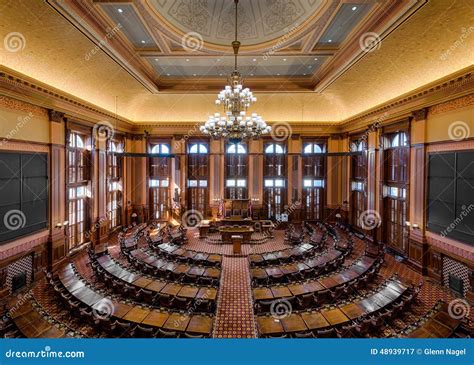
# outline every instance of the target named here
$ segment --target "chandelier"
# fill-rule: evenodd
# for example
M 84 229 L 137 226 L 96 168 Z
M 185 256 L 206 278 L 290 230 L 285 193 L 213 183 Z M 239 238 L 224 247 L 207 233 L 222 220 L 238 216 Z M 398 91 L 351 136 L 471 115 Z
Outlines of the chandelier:
M 243 79 L 241 75 L 237 70 L 237 62 L 238 52 L 241 44 L 237 39 L 237 10 L 238 0 L 234 0 L 235 6 L 235 39 L 232 43 L 234 54 L 235 64 L 234 70 L 228 78 L 228 85 L 218 94 L 215 104 L 224 106 L 224 114 L 216 113 L 208 118 L 204 125 L 200 126 L 200 131 L 204 134 L 209 135 L 215 139 L 222 138 L 228 139 L 232 143 L 237 143 L 245 139 L 256 139 L 261 136 L 270 133 L 271 129 L 261 117 L 255 113 L 247 116 L 247 110 L 257 99 L 249 89 L 243 87 Z

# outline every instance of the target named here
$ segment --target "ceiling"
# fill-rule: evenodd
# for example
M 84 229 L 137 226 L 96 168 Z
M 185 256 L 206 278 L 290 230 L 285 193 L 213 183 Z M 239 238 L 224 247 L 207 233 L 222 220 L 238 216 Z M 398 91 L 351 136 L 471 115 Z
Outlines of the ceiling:
M 122 1 L 98 0 L 70 1 L 48 0 L 51 5 L 97 44 L 122 61 L 122 65 L 152 92 L 200 92 L 221 88 L 222 74 L 229 74 L 233 69 L 233 51 L 230 43 L 234 40 L 235 9 L 234 0 L 138 0 Z M 240 52 L 239 69 L 247 80 L 246 84 L 255 90 L 282 91 L 310 91 L 322 89 L 341 73 L 344 66 L 364 53 L 359 41 L 362 34 L 375 34 L 379 40 L 401 21 L 415 12 L 426 0 L 285 0 L 240 0 L 238 4 L 238 38 L 242 44 Z
M 473 64 L 474 34 L 469 28 L 474 22 L 474 8 L 471 0 L 415 1 L 312 0 L 285 1 L 273 0 L 249 1 L 241 0 L 241 12 L 253 15 L 250 28 L 241 31 L 243 45 L 239 59 L 239 68 L 245 76 L 245 85 L 257 91 L 258 101 L 252 109 L 270 122 L 334 123 L 343 121 L 380 104 Z M 136 123 L 197 122 L 206 120 L 208 115 L 218 111 L 214 105 L 215 92 L 225 86 L 225 79 L 232 67 L 231 47 L 217 24 L 226 13 L 222 1 L 200 0 L 189 1 L 153 0 L 134 1 L 4 0 L 0 5 L 0 64 L 64 91 Z M 11 51 L 4 46 L 11 33 L 19 33 L 24 41 L 22 49 Z M 184 9 L 192 3 L 192 14 L 212 14 L 212 22 L 201 21 L 195 26 L 196 18 L 186 20 Z M 203 37 L 197 49 L 192 49 L 185 36 L 190 30 Z M 368 32 L 375 32 L 380 40 L 373 48 L 365 48 Z M 268 24 L 281 24 L 270 32 Z M 209 31 L 195 32 L 198 26 Z M 278 15 L 278 21 L 267 20 Z M 118 20 L 123 13 L 126 19 Z

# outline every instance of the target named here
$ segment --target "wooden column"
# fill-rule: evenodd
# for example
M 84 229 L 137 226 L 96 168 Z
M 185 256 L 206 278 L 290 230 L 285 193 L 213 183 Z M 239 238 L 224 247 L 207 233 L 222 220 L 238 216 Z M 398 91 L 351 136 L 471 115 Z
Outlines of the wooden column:
M 426 274 L 428 257 L 428 246 L 425 234 L 426 217 L 425 210 L 425 198 L 426 188 L 425 184 L 426 174 L 426 151 L 425 142 L 427 109 L 422 109 L 413 112 L 410 137 L 410 143 L 411 147 L 410 154 L 410 168 L 409 179 L 410 183 L 409 192 L 409 220 L 412 228 L 409 233 L 408 247 L 408 258 L 413 267 L 417 269 L 420 273 Z M 413 225 L 418 226 L 418 228 L 413 228 Z
M 106 154 L 107 144 L 107 137 L 102 136 L 99 132 L 93 135 L 93 146 L 94 150 L 93 159 L 93 168 L 94 168 L 92 181 L 93 185 L 92 192 L 93 202 L 92 225 L 90 231 L 90 237 L 93 249 L 98 245 L 106 243 L 108 239 L 107 197 L 107 177 L 106 173 L 107 169 L 107 158 Z M 98 128 L 92 131 L 97 132 Z
M 50 225 L 47 246 L 47 270 L 54 271 L 66 258 L 66 250 L 65 227 L 64 222 L 68 220 L 66 213 L 66 201 L 65 190 L 66 186 L 65 175 L 66 162 L 65 147 L 65 127 L 64 114 L 53 110 L 49 110 L 50 130 L 50 142 L 51 140 L 49 159 L 49 219 Z

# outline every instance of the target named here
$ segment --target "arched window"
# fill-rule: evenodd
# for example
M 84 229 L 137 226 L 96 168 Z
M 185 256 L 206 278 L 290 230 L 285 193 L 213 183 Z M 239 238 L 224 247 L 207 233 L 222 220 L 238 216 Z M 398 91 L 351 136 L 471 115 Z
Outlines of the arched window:
M 270 144 L 266 146 L 265 151 L 266 154 L 284 154 L 284 147 L 278 144 Z
M 324 144 L 314 143 L 307 143 L 304 145 L 303 152 L 305 154 L 315 154 L 322 153 L 326 152 L 326 148 Z
M 166 154 L 170 154 L 170 148 L 168 144 L 163 143 L 159 143 L 159 144 L 154 145 L 151 150 L 151 153 L 156 154 L 161 154 L 165 155 Z
M 208 148 L 206 144 L 200 143 L 195 143 L 190 145 L 188 150 L 190 154 L 207 154 L 208 152 Z
M 246 154 L 247 150 L 246 152 L 246 147 L 239 143 L 235 144 L 230 144 L 227 148 L 227 153 L 232 154 Z
M 75 133 L 71 133 L 70 137 L 69 146 L 75 148 L 85 149 L 86 147 L 84 141 L 84 140 L 79 134 Z

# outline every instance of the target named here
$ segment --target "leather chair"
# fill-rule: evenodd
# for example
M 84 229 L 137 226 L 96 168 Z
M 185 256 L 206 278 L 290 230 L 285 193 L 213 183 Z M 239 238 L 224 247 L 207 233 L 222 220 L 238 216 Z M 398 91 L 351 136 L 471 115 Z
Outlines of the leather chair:
M 132 337 L 137 338 L 154 338 L 156 335 L 155 330 L 152 328 L 148 327 L 144 327 L 140 325 L 137 325 L 133 331 L 132 336 Z
M 127 322 L 122 322 L 117 320 L 112 324 L 111 328 L 111 332 L 114 337 L 120 337 L 118 338 L 126 337 L 130 337 L 133 332 L 133 328 L 132 324 Z
M 179 337 L 178 333 L 174 331 L 170 331 L 164 330 L 160 328 L 158 331 L 157 336 L 160 338 L 177 338 Z

